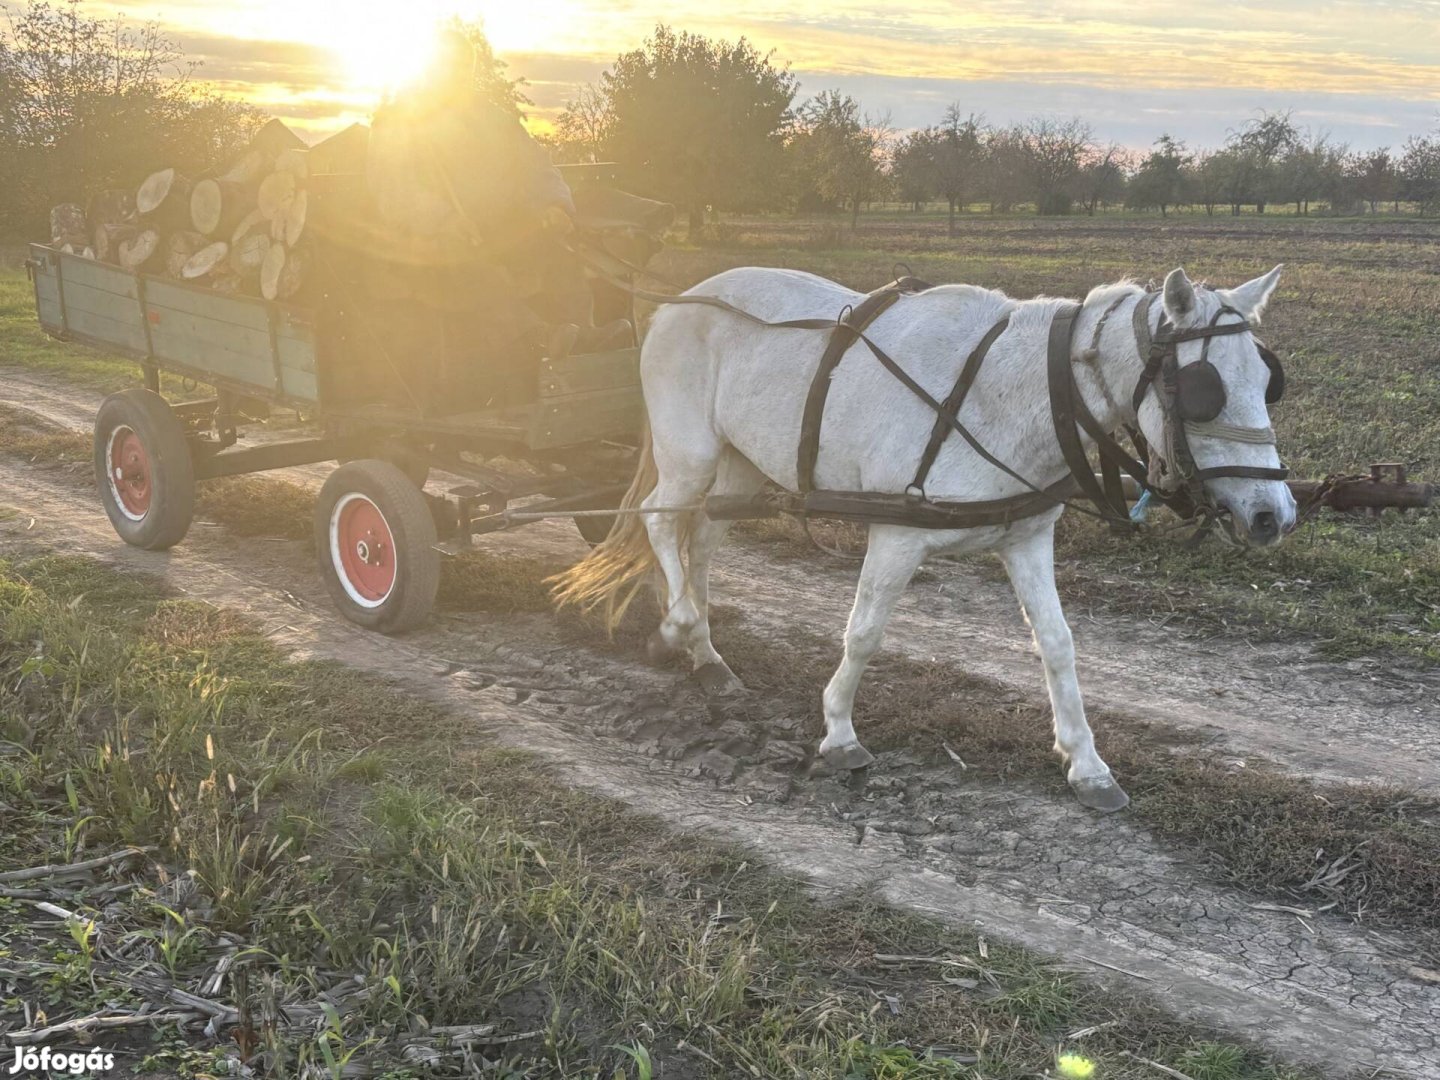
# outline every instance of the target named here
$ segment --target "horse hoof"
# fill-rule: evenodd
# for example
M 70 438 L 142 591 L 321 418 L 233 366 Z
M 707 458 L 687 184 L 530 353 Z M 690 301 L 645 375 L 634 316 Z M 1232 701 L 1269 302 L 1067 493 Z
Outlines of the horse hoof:
M 1084 807 L 1103 813 L 1111 813 L 1124 809 L 1129 803 L 1129 797 L 1113 778 L 1108 776 L 1076 780 L 1071 785 L 1077 799 Z
M 874 762 L 874 758 L 858 741 L 845 746 L 821 747 L 821 754 L 826 762 L 837 769 L 854 770 L 865 768 Z
M 712 662 L 704 665 L 694 671 L 693 676 L 698 682 L 705 693 L 712 696 L 725 697 L 745 692 L 745 686 L 724 664 Z
M 657 630 L 647 639 L 646 650 L 647 658 L 653 664 L 660 666 L 666 665 L 678 655 L 681 650 L 665 641 L 661 633 Z

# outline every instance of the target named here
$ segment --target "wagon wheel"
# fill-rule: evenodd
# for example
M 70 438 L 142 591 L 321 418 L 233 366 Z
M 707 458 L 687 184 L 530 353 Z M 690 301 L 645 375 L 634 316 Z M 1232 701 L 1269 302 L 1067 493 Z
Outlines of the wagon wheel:
M 428 480 L 430 469 L 429 462 L 418 452 L 406 446 L 387 444 L 379 449 L 379 459 L 390 462 L 398 467 L 417 488 L 423 488 Z M 338 464 L 344 465 L 350 462 L 364 459 L 347 457 L 338 459 Z
M 327 479 L 318 497 L 314 519 L 318 558 L 325 583 L 344 616 L 361 626 L 384 633 L 400 633 L 421 626 L 433 608 L 438 587 L 440 564 L 435 525 L 425 498 L 405 472 L 391 462 L 365 458 L 342 465 Z
M 94 465 L 99 492 L 108 517 L 119 536 L 129 544 L 148 550 L 162 550 L 173 546 L 185 536 L 193 518 L 195 486 L 193 462 L 183 423 L 164 399 L 150 390 L 134 388 L 107 397 L 97 413 L 94 436 Z

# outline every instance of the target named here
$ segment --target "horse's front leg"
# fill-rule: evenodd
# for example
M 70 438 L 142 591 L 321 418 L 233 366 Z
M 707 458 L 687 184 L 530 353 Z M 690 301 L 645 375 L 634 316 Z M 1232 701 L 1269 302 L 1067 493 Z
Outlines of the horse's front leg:
M 850 769 L 862 768 L 875 760 L 855 736 L 852 717 L 854 698 L 866 665 L 879 647 L 893 608 L 929 549 L 915 531 L 888 526 L 875 526 L 870 529 L 869 542 L 846 632 L 844 658 L 824 691 L 823 701 L 826 735 L 819 748 L 823 757 L 835 767 Z
M 1125 807 L 1129 800 L 1094 747 L 1093 734 L 1087 722 L 1075 668 L 1075 654 L 1072 636 L 1062 610 L 1054 581 L 1054 525 L 1001 549 L 1001 555 L 1043 661 L 1054 718 L 1056 749 L 1069 764 L 1067 779 L 1082 805 L 1108 813 Z

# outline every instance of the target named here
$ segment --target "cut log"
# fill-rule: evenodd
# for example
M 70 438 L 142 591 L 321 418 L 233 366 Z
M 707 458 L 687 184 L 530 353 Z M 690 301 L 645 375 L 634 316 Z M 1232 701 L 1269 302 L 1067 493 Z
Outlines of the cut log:
M 308 196 L 306 190 L 300 190 L 295 195 L 284 215 L 284 241 L 288 247 L 294 247 L 300 239 L 305 229 L 308 207 Z
M 128 190 L 110 189 L 95 194 L 87 205 L 86 212 L 87 224 L 92 232 L 105 225 L 127 224 L 134 220 L 136 213 L 134 193 Z
M 273 172 L 262 181 L 258 191 L 257 202 L 258 208 L 267 219 L 273 222 L 287 211 L 296 194 L 297 188 L 296 178 L 292 173 L 281 171 Z
M 208 179 L 196 183 L 191 194 L 190 215 L 194 229 L 208 236 L 228 237 L 254 204 L 252 189 L 242 184 L 226 180 Z
M 68 203 L 54 206 L 50 213 L 51 239 L 52 245 L 63 249 L 67 244 L 76 251 L 90 245 L 90 232 L 86 219 L 85 211 L 78 204 Z
M 232 232 L 230 239 L 232 247 L 239 243 L 244 237 L 254 232 L 268 233 L 270 224 L 258 208 L 250 211 L 241 221 Z
M 228 269 L 240 277 L 248 278 L 257 276 L 273 245 L 269 236 L 262 232 L 251 231 L 231 248 L 228 258 Z
M 264 299 L 273 301 L 279 299 L 281 279 L 288 256 L 287 248 L 281 243 L 273 243 L 266 255 L 260 270 L 259 282 L 261 295 Z
M 93 239 L 93 248 L 96 258 L 102 262 L 118 264 L 120 243 L 133 238 L 137 231 L 136 226 L 128 224 L 101 224 L 95 228 Z
M 303 181 L 308 175 L 308 149 L 301 148 L 282 151 L 275 160 L 275 170 L 293 173 L 298 181 Z
M 208 244 L 198 250 L 185 261 L 180 276 L 186 280 L 198 280 L 211 275 L 225 260 L 229 251 L 229 244 L 223 241 L 217 241 Z
M 136 211 L 142 216 L 163 229 L 188 229 L 190 222 L 190 194 L 194 184 L 187 178 L 171 167 L 152 174 L 142 183 L 135 197 Z
M 157 260 L 157 255 L 161 250 L 161 235 L 158 229 L 149 227 L 137 230 L 134 235 L 120 242 L 118 246 L 118 259 L 120 267 L 132 271 L 141 271 L 149 268 L 152 260 Z
M 310 176 L 339 173 L 364 173 L 370 130 L 366 125 L 356 123 L 311 147 L 307 157 L 307 171 Z
M 226 171 L 216 178 L 222 181 L 245 185 L 255 185 L 272 166 L 264 153 L 257 149 L 251 149 L 242 154 Z
M 302 250 L 288 250 L 280 274 L 277 289 L 277 299 L 288 300 L 299 294 L 306 281 L 306 268 L 309 256 Z
M 164 243 L 165 255 L 165 272 L 172 277 L 181 277 L 184 268 L 190 257 L 203 248 L 211 241 L 202 234 L 190 230 L 170 234 Z
M 216 291 L 227 294 L 240 294 L 246 291 L 244 278 L 239 274 L 232 271 L 227 265 L 216 270 L 209 280 L 210 287 Z

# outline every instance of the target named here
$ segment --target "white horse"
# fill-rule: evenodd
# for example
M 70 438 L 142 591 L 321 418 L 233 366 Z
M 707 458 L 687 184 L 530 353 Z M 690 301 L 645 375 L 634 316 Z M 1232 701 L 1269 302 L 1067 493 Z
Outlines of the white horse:
M 693 506 L 706 495 L 750 496 L 770 481 L 792 491 L 797 487 L 797 445 L 804 402 L 827 339 L 815 330 L 768 328 L 707 305 L 674 305 L 659 309 L 643 345 L 641 369 L 650 436 L 625 508 Z M 840 665 L 822 695 L 826 730 L 819 752 L 837 768 L 861 768 L 874 760 L 856 738 L 851 712 L 857 685 L 896 603 L 922 560 L 935 553 L 994 550 L 1002 559 L 1042 658 L 1054 716 L 1055 748 L 1068 764 L 1067 778 L 1081 803 L 1099 810 L 1118 810 L 1129 802 L 1094 745 L 1076 676 L 1072 638 L 1054 585 L 1053 534 L 1061 506 L 1007 525 L 945 531 L 872 524 Z M 865 332 L 938 401 L 948 396 L 963 360 L 999 317 L 1011 316 L 965 401 L 959 418 L 986 450 L 1040 488 L 1068 474 L 1051 419 L 1046 362 L 1050 318 L 1065 301 L 1045 298 L 1016 302 L 998 291 L 949 284 L 900 297 Z M 663 616 L 651 649 L 687 652 L 706 689 L 722 694 L 744 689 L 712 645 L 708 619 L 708 574 L 711 560 L 731 524 L 693 512 L 625 515 L 605 543 L 558 580 L 559 601 L 604 606 L 617 621 L 635 590 L 659 566 Z M 935 420 L 933 411 L 856 344 L 834 371 L 814 472 L 817 490 L 904 493 Z M 1093 289 L 1076 319 L 1071 358 L 1080 394 L 1108 432 L 1135 421 L 1152 447 L 1165 447 L 1165 415 L 1152 390 L 1136 416 L 1130 402 L 1142 369 L 1131 316 L 1146 294 L 1135 283 L 1123 282 Z M 782 269 L 738 268 L 701 282 L 690 293 L 714 296 L 770 322 L 833 314 L 863 297 L 815 275 Z M 1223 379 L 1227 398 L 1219 424 L 1266 430 L 1268 370 L 1249 331 L 1209 340 L 1208 357 Z M 1162 310 L 1177 331 L 1206 327 L 1226 306 L 1256 326 L 1278 280 L 1281 267 L 1232 290 L 1196 288 L 1181 268 L 1167 275 Z M 1225 477 L 1207 480 L 1206 489 L 1251 543 L 1271 544 L 1295 525 L 1296 504 L 1285 482 Z M 964 440 L 947 438 L 929 476 L 927 496 L 948 501 L 993 500 L 1026 492 L 1022 485 L 979 457 Z M 1279 467 L 1274 445 L 1191 436 L 1195 465 Z M 1177 346 L 1180 366 L 1199 361 L 1204 341 L 1188 339 Z M 1162 303 L 1152 303 L 1150 333 L 1159 329 Z

